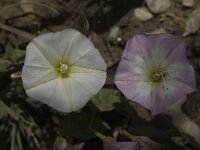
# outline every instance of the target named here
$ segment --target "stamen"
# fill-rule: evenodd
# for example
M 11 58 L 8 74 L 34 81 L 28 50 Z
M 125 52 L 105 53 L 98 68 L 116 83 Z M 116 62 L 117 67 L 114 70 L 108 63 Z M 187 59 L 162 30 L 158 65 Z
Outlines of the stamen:
M 165 78 L 167 74 L 166 71 L 162 71 L 164 72 L 155 72 L 155 74 L 153 76 L 156 81 L 160 81 L 165 79 L 163 78 Z
M 59 71 L 64 74 L 65 73 L 67 72 L 68 68 L 69 67 L 65 64 L 60 63 L 60 66 Z
M 154 68 L 151 72 L 150 70 L 149 78 L 152 83 L 159 83 L 165 80 L 165 79 L 168 74 L 168 72 L 164 70 L 165 69 L 158 67 L 160 68 Z

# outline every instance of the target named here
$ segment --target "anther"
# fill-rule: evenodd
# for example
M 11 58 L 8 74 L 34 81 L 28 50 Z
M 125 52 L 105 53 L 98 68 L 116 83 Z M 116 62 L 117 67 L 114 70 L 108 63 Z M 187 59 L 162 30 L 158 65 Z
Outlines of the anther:
M 67 72 L 68 68 L 69 67 L 65 64 L 60 63 L 60 66 L 59 71 L 64 74 L 65 73 Z

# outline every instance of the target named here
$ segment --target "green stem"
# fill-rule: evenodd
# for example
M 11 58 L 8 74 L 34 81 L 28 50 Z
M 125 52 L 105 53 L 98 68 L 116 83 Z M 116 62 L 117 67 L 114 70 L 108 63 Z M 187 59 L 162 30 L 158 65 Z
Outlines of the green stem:
M 136 140 L 136 136 L 133 135 L 125 130 L 124 129 L 122 133 L 126 136 L 133 141 Z
M 99 132 L 92 128 L 94 127 L 92 127 L 96 114 L 97 113 L 93 113 L 90 121 L 89 128 L 94 134 L 95 136 L 102 140 L 103 140 L 107 137 L 106 136 Z
M 102 140 L 105 140 L 106 136 L 99 132 L 95 130 L 92 130 L 95 136 Z

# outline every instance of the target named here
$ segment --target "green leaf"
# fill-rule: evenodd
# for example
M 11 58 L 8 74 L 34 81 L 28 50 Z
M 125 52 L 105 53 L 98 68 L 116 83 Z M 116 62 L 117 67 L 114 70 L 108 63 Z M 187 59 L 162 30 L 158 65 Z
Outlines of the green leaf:
M 93 137 L 94 137 L 94 135 L 92 131 L 92 129 L 96 130 L 102 133 L 106 131 L 108 128 L 104 125 L 102 120 L 98 117 L 88 113 L 83 112 L 79 113 L 74 113 L 74 112 L 69 114 L 60 122 L 59 129 L 61 133 L 66 138 L 76 138 L 86 141 Z
M 4 72 L 8 71 L 10 67 L 12 64 L 12 63 L 7 60 L 3 59 L 0 59 L 0 72 Z
M 8 113 L 6 109 L 2 107 L 0 107 L 0 119 L 6 117 L 7 117 Z
M 16 140 L 15 142 L 16 138 L 15 140 L 16 136 L 15 138 L 16 135 L 17 128 L 16 124 L 12 123 L 11 136 L 10 134 L 11 138 L 10 136 L 11 142 L 10 148 L 11 147 L 10 149 L 12 150 L 16 150 L 15 149 Z
M 7 49 L 5 54 L 4 57 L 13 62 L 16 62 L 25 56 L 25 51 L 20 49 L 8 48 L 10 49 Z
M 101 112 L 105 111 L 109 111 L 113 110 L 116 106 L 116 105 L 120 104 L 120 99 L 118 90 L 110 89 L 103 88 L 105 89 L 101 89 L 99 93 L 95 96 L 92 98 L 92 102 Z
M 85 13 L 81 13 L 77 18 L 72 27 L 73 28 L 77 30 L 83 34 L 86 35 L 89 33 L 89 24 L 87 19 L 85 15 L 83 14 Z

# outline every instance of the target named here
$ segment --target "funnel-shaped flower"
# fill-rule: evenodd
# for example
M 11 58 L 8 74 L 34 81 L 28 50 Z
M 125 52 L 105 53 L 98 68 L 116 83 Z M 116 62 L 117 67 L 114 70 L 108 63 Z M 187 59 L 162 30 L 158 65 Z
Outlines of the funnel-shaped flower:
M 140 150 L 142 149 L 139 142 L 128 141 L 126 142 L 119 142 L 114 139 L 115 138 L 110 137 L 106 137 L 106 139 L 104 139 L 103 144 L 103 146 L 104 150 Z
M 164 108 L 177 100 L 183 96 L 194 91 L 195 89 L 195 79 L 193 67 L 189 63 L 186 57 L 186 49 L 185 42 L 180 38 L 176 36 L 168 34 L 155 35 L 145 34 L 138 34 L 129 40 L 127 43 L 117 70 L 115 78 L 115 83 L 117 86 L 127 98 L 132 100 L 151 110 L 153 114 L 160 113 Z
M 100 89 L 104 85 L 106 77 L 106 65 L 99 52 L 94 46 L 89 39 L 77 31 L 73 29 L 68 29 L 55 33 L 48 33 L 37 37 L 30 42 L 27 47 L 26 54 L 25 62 L 22 73 L 22 78 L 23 84 L 27 94 L 34 99 L 38 100 L 60 111 L 65 112 L 69 112 L 78 110 L 84 106 L 92 96 L 96 94 Z

